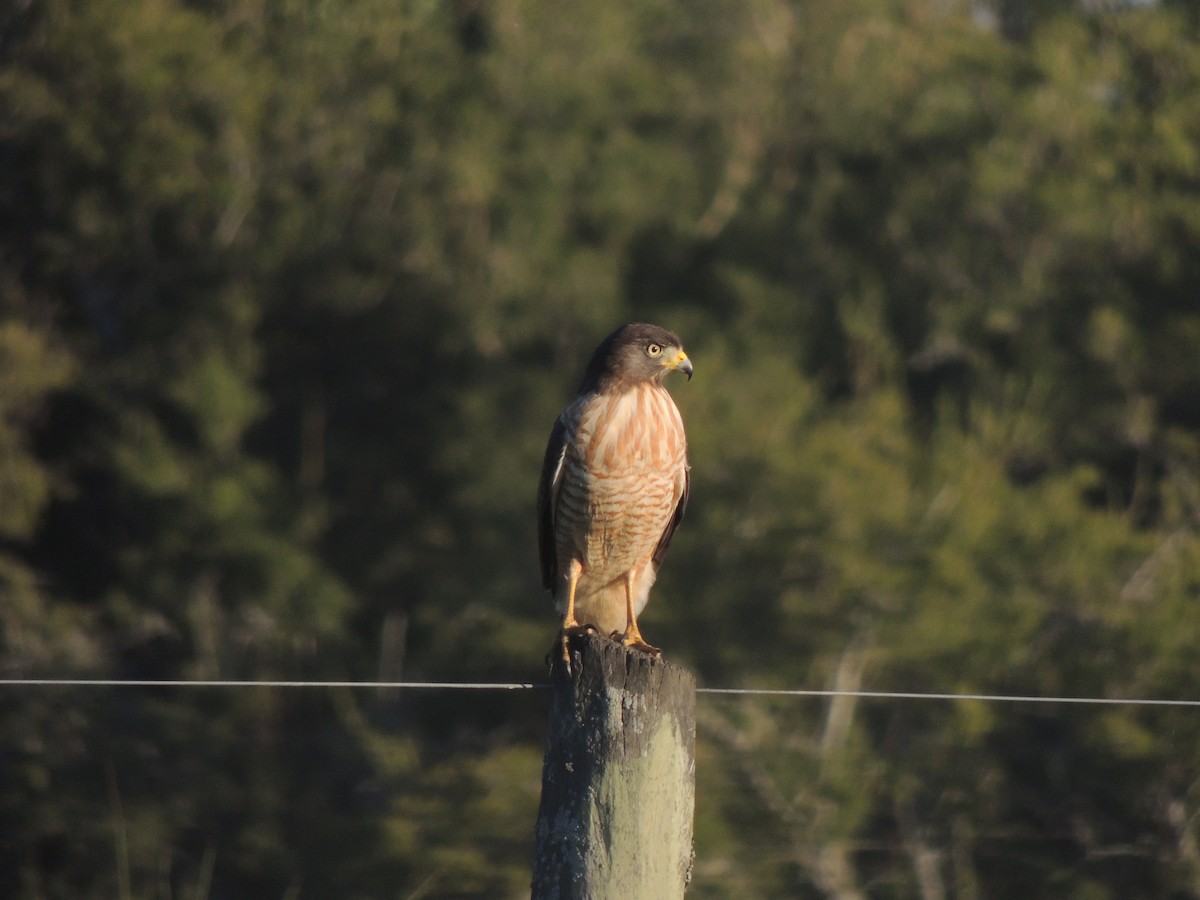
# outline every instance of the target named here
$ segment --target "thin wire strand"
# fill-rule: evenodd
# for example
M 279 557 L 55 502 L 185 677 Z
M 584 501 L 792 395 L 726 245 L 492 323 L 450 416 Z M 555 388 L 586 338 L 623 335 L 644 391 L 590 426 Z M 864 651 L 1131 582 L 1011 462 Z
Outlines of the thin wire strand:
M 9 678 L 0 680 L 0 687 L 107 687 L 140 688 L 186 687 L 191 688 L 331 688 L 431 690 L 545 690 L 550 684 L 535 683 L 423 682 L 264 680 L 174 680 Z M 1112 698 L 994 694 L 817 689 L 701 688 L 696 693 L 714 696 L 803 697 L 829 698 L 848 697 L 863 699 L 931 701 L 975 701 L 979 702 L 1200 707 L 1200 699 Z
M 235 688 L 254 687 L 277 688 L 342 688 L 476 690 L 521 690 L 546 688 L 550 685 L 529 683 L 401 682 L 327 681 L 283 680 L 187 680 L 83 679 L 40 679 L 0 679 L 0 687 L 16 686 L 123 687 L 168 687 Z
M 697 692 L 713 695 L 792 696 L 811 697 L 851 697 L 868 699 L 915 700 L 965 700 L 985 702 L 1083 704 L 1200 707 L 1200 700 L 1121 698 L 1102 698 L 1067 696 L 1046 696 L 969 693 L 903 692 L 854 690 L 790 690 L 719 688 L 699 688 Z

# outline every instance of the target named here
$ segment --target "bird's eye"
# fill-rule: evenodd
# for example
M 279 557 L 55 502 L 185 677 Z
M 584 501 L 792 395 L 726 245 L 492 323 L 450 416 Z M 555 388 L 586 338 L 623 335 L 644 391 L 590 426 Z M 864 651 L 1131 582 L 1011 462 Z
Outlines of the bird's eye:
M 662 352 L 662 346 L 657 343 L 650 343 L 647 348 L 648 355 L 652 357 L 658 357 Z

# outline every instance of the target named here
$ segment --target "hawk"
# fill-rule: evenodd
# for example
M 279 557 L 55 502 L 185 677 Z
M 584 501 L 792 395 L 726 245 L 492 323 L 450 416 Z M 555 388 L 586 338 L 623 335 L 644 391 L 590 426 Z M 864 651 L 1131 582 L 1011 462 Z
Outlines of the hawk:
M 671 540 L 683 516 L 691 487 L 685 433 L 680 413 L 663 383 L 668 374 L 678 370 L 690 379 L 694 368 L 676 335 L 656 325 L 633 323 L 618 328 L 597 346 L 575 396 L 555 421 L 547 447 L 538 490 L 539 544 L 543 582 L 562 617 L 564 658 L 569 636 L 594 629 L 646 654 L 658 656 L 660 651 L 643 640 L 637 623 Z

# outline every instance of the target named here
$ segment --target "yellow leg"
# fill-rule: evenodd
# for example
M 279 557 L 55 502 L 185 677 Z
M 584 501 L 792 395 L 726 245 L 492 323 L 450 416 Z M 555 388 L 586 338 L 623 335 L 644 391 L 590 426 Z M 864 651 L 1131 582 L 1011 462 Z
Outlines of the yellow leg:
M 569 673 L 571 668 L 569 642 L 571 636 L 593 630 L 591 626 L 580 625 L 575 614 L 575 597 L 579 578 L 582 572 L 582 567 L 579 561 L 572 559 L 569 565 L 568 574 L 568 595 L 560 639 L 561 643 L 561 655 Z
M 563 623 L 563 631 L 566 632 L 570 629 L 579 629 L 579 624 L 575 615 L 575 598 L 578 582 L 582 569 L 581 564 L 576 560 L 572 559 L 569 565 L 568 576 L 568 598 Z
M 626 574 L 624 580 L 625 586 L 627 626 L 620 640 L 623 645 L 655 657 L 660 656 L 661 651 L 644 640 L 636 621 L 633 599 L 633 586 L 636 569 Z

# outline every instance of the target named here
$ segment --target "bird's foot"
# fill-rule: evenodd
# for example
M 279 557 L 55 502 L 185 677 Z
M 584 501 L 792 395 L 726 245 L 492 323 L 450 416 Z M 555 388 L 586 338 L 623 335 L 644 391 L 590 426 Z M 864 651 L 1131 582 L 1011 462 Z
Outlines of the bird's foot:
M 661 657 L 661 650 L 651 645 L 643 639 L 639 631 L 634 630 L 623 633 L 615 632 L 610 637 L 626 647 L 640 652 L 653 658 Z
M 564 625 L 557 640 L 548 653 L 546 659 L 547 665 L 552 669 L 555 656 L 562 660 L 568 674 L 572 674 L 572 670 L 570 654 L 570 639 L 576 636 L 586 634 L 598 634 L 599 630 L 593 624 L 582 624 L 576 622 Z
M 562 630 L 562 637 L 567 638 L 583 634 L 599 634 L 598 628 L 592 624 L 584 624 L 574 623 L 576 624 L 564 626 Z

